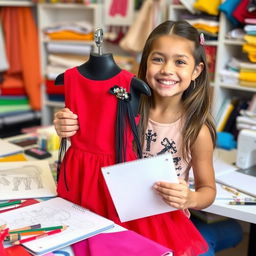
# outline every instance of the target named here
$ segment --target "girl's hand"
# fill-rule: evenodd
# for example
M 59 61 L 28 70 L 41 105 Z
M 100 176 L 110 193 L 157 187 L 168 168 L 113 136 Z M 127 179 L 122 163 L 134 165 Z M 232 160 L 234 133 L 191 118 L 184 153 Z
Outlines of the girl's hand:
M 55 113 L 53 122 L 57 133 L 60 137 L 70 137 L 74 135 L 77 131 L 79 129 L 78 120 L 78 116 L 71 111 L 67 108 L 64 108 Z
M 162 182 L 157 182 L 154 186 L 155 189 L 167 204 L 175 208 L 180 209 L 185 209 L 189 208 L 189 198 L 191 193 L 192 193 L 189 189 L 188 185 L 185 180 L 181 179 L 179 179 L 179 183 L 178 184 L 174 183 Z

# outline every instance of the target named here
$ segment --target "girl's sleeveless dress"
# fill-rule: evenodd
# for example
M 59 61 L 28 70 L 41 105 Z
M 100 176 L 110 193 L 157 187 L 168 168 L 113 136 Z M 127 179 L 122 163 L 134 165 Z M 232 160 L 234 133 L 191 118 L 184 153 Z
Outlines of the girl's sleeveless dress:
M 124 70 L 115 76 L 107 80 L 101 81 L 92 80 L 88 79 L 79 73 L 76 67 L 66 71 L 64 75 L 65 87 L 65 104 L 72 112 L 78 115 L 79 129 L 77 133 L 71 138 L 71 145 L 66 153 L 61 166 L 57 189 L 59 196 L 87 208 L 100 215 L 112 220 L 117 224 L 126 228 L 132 230 L 161 244 L 173 250 L 175 255 L 199 255 L 207 250 L 207 244 L 189 219 L 184 215 L 183 211 L 178 210 L 173 212 L 157 215 L 127 222 L 121 223 L 119 219 L 110 195 L 101 172 L 101 167 L 107 166 L 115 164 L 116 159 L 115 146 L 115 126 L 117 111 L 117 98 L 109 92 L 112 87 L 116 85 L 126 89 L 130 93 L 130 84 L 134 75 Z M 126 140 L 126 161 L 136 160 L 137 156 L 134 152 L 133 147 L 133 136 L 130 128 L 127 125 Z

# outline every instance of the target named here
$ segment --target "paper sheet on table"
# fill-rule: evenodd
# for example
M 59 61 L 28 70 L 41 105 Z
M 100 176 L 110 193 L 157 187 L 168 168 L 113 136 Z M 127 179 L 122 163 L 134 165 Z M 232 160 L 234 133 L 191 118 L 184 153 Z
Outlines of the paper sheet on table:
M 115 165 L 102 168 L 102 172 L 106 182 L 112 198 L 120 219 L 123 222 L 172 211 L 176 209 L 166 204 L 153 188 L 154 183 L 158 181 L 166 181 L 174 183 L 178 183 L 178 179 L 171 154 L 170 153 L 150 158 L 146 158 L 130 162 Z
M 238 167 L 232 164 L 228 163 L 221 159 L 217 157 L 214 157 L 213 162 L 214 169 L 215 173 L 215 176 L 216 178 L 220 176 L 225 174 L 230 173 L 238 169 Z
M 4 157 L 20 153 L 24 151 L 25 150 L 21 147 L 9 142 L 2 139 L 0 139 L 0 157 Z
M 23 199 L 31 198 L 54 197 L 57 195 L 56 186 L 49 164 L 47 160 L 39 160 L 35 161 L 26 161 L 4 162 L 0 162 L 0 200 Z

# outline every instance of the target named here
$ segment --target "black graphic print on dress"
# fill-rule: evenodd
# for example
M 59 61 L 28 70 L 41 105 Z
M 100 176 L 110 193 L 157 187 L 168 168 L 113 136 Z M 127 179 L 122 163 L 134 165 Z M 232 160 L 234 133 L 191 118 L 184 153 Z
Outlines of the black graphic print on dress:
M 164 148 L 159 152 L 156 154 L 159 155 L 168 152 L 170 152 L 173 156 L 173 160 L 175 168 L 176 171 L 178 176 L 180 175 L 180 172 L 182 169 L 180 162 L 181 164 L 181 157 L 173 155 L 177 153 L 177 149 L 175 141 L 171 140 L 171 142 L 165 137 L 161 142 L 161 144 Z
M 152 130 L 148 130 L 146 134 L 145 133 L 146 147 L 146 151 L 148 151 L 149 153 L 150 149 L 151 142 L 156 142 L 157 133 L 156 135 L 156 133 L 152 133 Z

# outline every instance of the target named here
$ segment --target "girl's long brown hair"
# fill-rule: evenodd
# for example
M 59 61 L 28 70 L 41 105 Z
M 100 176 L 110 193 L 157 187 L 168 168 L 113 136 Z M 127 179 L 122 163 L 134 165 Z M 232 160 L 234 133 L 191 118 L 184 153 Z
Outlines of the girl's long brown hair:
M 182 154 L 185 159 L 188 159 L 191 147 L 194 143 L 204 123 L 209 129 L 214 147 L 215 146 L 216 134 L 215 126 L 211 114 L 211 99 L 206 58 L 204 49 L 200 42 L 199 34 L 197 30 L 186 21 L 166 21 L 154 29 L 149 36 L 145 44 L 142 54 L 138 75 L 139 78 L 146 82 L 147 60 L 152 48 L 153 42 L 161 36 L 166 35 L 171 35 L 171 34 L 183 37 L 194 42 L 195 48 L 194 53 L 195 65 L 198 65 L 201 61 L 204 65 L 204 69 L 196 80 L 196 85 L 194 89 L 193 80 L 189 87 L 183 94 L 182 99 L 185 112 L 185 122 L 182 133 L 183 137 L 183 150 Z M 141 119 L 139 125 L 139 130 L 142 143 L 145 141 L 143 139 L 148 122 L 149 116 L 149 110 L 152 104 L 152 96 L 149 97 L 142 95 L 140 105 Z

